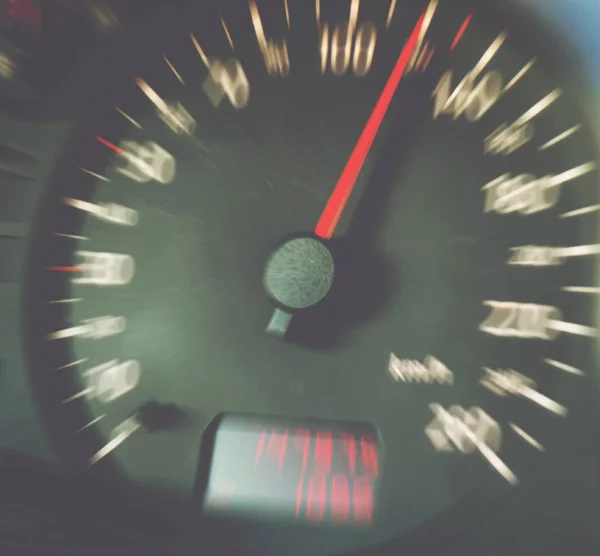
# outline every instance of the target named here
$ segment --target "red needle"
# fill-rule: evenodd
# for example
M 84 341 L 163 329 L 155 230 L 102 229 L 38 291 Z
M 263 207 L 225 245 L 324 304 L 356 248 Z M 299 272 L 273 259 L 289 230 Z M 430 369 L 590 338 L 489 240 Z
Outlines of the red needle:
M 385 115 L 406 68 L 417 45 L 425 17 L 425 11 L 421 16 L 403 49 L 377 103 L 358 140 L 333 192 L 330 197 L 315 229 L 315 235 L 325 239 L 331 239 L 342 213 Z

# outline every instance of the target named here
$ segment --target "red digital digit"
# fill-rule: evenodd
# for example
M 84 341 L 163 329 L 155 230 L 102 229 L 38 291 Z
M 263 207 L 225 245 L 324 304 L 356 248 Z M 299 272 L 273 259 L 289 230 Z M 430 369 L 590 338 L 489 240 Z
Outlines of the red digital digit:
M 283 464 L 283 461 L 285 456 L 287 441 L 288 432 L 287 428 L 283 434 L 277 434 L 276 429 L 273 429 L 270 436 L 267 448 L 267 452 L 268 456 L 274 459 L 278 462 L 278 467 L 281 468 Z
M 303 473 L 300 477 L 299 482 L 297 489 L 296 505 L 295 512 L 295 517 L 298 518 L 300 514 L 301 505 L 302 501 L 303 489 L 304 474 Z
M 310 442 L 310 434 L 309 430 L 305 429 L 298 429 L 295 434 L 295 438 L 296 437 L 294 442 L 295 448 L 303 451 L 303 462 L 302 471 L 305 472 L 306 468 L 308 457 Z
M 349 465 L 350 473 L 353 477 L 355 475 L 356 459 L 356 442 L 354 436 L 348 433 L 341 433 L 342 443 L 342 448 L 344 452 L 347 456 Z
M 340 522 L 348 521 L 350 510 L 350 497 L 348 481 L 348 477 L 346 475 L 336 474 L 332 476 L 332 496 L 331 500 L 333 520 Z
M 308 487 L 307 502 L 307 518 L 311 521 L 322 521 L 323 519 L 326 499 L 326 476 L 320 472 L 316 472 L 311 475 Z
M 369 477 L 362 476 L 364 477 L 358 477 L 354 480 L 353 493 L 354 516 L 356 521 L 360 523 L 369 523 L 372 521 L 373 511 L 373 498 L 371 480 Z
M 361 450 L 361 459 L 365 472 L 373 478 L 377 477 L 379 473 L 378 462 L 378 453 L 375 441 L 371 437 L 361 436 L 360 442 Z
M 330 431 L 318 431 L 316 434 L 315 457 L 315 468 L 327 474 L 330 471 L 332 454 L 332 435 Z
M 260 437 L 258 443 L 257 448 L 255 454 L 254 463 L 254 467 L 257 467 L 261 457 L 266 437 L 266 429 L 263 429 Z

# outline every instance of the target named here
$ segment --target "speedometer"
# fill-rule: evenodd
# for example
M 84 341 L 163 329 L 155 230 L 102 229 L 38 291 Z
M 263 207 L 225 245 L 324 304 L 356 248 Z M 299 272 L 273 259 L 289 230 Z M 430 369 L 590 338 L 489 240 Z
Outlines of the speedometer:
M 299 554 L 341 551 L 399 537 L 444 511 L 475 490 L 481 498 L 524 486 L 528 480 L 567 458 L 577 469 L 593 456 L 581 430 L 597 430 L 597 319 L 598 193 L 597 150 L 579 94 L 555 57 L 556 45 L 513 11 L 474 1 L 253 1 L 180 4 L 156 10 L 109 49 L 89 61 L 73 94 L 86 98 L 84 119 L 47 187 L 28 261 L 26 328 L 32 378 L 52 438 L 68 462 L 104 476 L 124 476 L 137 485 L 157 485 L 183 500 L 191 497 L 202 430 L 222 411 L 368 423 L 376 429 L 386 451 L 376 522 L 358 532 L 303 529 L 292 543 Z M 239 543 L 264 551 L 264 526 L 239 533 Z M 289 540 L 272 543 L 274 553 L 290 553 Z

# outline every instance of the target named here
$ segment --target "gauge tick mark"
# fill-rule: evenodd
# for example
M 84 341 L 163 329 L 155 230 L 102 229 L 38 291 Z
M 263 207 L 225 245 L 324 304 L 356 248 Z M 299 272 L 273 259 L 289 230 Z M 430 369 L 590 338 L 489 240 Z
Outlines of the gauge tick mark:
M 225 22 L 223 17 L 221 16 L 220 15 L 220 20 L 225 33 L 232 50 L 235 50 L 234 44 L 230 33 Z
M 573 127 L 560 134 L 546 143 L 539 147 L 538 151 L 543 151 L 555 145 L 573 135 L 581 129 L 581 125 L 577 125 Z
M 395 9 L 397 1 L 398 0 L 391 0 L 386 22 L 386 28 L 389 28 Z
M 551 359 L 547 358 L 543 361 L 556 368 L 565 372 L 579 376 L 585 376 L 585 373 L 579 369 L 570 365 Z
M 126 156 L 126 155 L 125 151 L 121 148 L 115 145 L 109 141 L 98 135 L 94 135 L 93 137 L 98 141 L 115 152 L 121 156 Z
M 186 85 L 183 79 L 179 73 L 170 61 L 164 54 L 163 58 L 165 62 L 171 70 L 175 76 L 182 85 Z
M 589 294 L 600 295 L 600 288 L 593 287 L 571 286 L 561 287 L 562 291 L 573 293 L 578 293 Z
M 587 214 L 599 211 L 600 209 L 600 204 L 596 204 L 598 205 L 593 205 L 579 209 L 567 212 L 560 215 L 560 218 L 568 218 Z
M 190 37 L 195 48 L 198 53 L 206 67 L 208 68 L 210 65 L 209 61 L 204 52 L 193 33 L 190 33 Z
M 288 30 L 291 29 L 290 14 L 289 9 L 288 0 L 284 0 L 284 4 L 286 19 Z
M 65 399 L 61 402 L 64 405 L 81 398 L 92 392 L 93 392 L 93 388 L 87 388 Z
M 90 239 L 89 238 L 82 236 L 67 234 L 66 234 L 55 232 L 54 235 L 58 237 L 61 237 L 71 239 L 86 241 Z
M 503 89 L 503 93 L 505 93 L 513 87 L 532 67 L 538 59 L 534 58 L 524 66 Z
M 105 417 L 106 417 L 106 413 L 96 418 L 91 421 L 82 427 L 78 429 L 73 434 L 77 434 L 85 430 L 94 425 L 100 421 Z
M 460 41 L 467 29 L 473 17 L 473 13 L 470 13 L 465 19 L 453 41 L 450 47 L 450 51 L 454 50 Z
M 119 114 L 120 114 L 137 128 L 139 129 L 143 129 L 141 125 L 135 120 L 130 116 L 118 107 L 116 105 L 115 108 Z
M 110 182 L 110 179 L 107 178 L 97 173 L 91 171 L 82 167 L 79 167 L 80 170 L 92 176 L 105 182 Z
M 60 367 L 53 369 L 57 371 L 67 369 L 84 363 L 88 361 L 88 359 L 84 358 L 64 365 Z
M 46 270 L 52 271 L 65 272 L 79 272 L 83 269 L 81 267 L 67 266 L 52 266 L 50 267 L 46 267 Z
M 518 426 L 512 423 L 509 423 L 510 428 L 518 435 L 527 442 L 538 450 L 544 453 L 545 449 L 540 443 Z
M 530 121 L 555 102 L 557 99 L 561 97 L 563 93 L 560 89 L 556 89 L 543 98 L 528 110 L 514 122 L 513 126 L 518 127 L 523 125 Z

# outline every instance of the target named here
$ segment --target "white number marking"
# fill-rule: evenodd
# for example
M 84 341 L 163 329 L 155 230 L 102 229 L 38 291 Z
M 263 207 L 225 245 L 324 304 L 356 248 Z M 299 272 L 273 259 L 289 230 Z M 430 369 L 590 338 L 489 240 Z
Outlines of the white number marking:
M 353 69 L 355 74 L 359 77 L 365 76 L 368 72 L 371 66 L 374 54 L 377 31 L 374 24 L 367 22 L 360 26 L 357 32 L 353 58 Z
M 508 265 L 527 266 L 557 266 L 563 264 L 566 259 L 562 256 L 560 248 L 546 246 L 528 245 L 526 246 L 514 247 L 510 249 L 513 253 L 512 257 L 508 261 Z
M 388 367 L 388 371 L 395 381 L 399 381 L 413 383 L 429 383 L 436 382 L 440 384 L 447 384 L 452 385 L 454 381 L 454 375 L 444 364 L 435 357 L 427 355 L 422 363 L 415 360 L 401 360 L 395 354 L 391 353 Z
M 196 126 L 196 122 L 186 109 L 178 102 L 169 105 L 166 101 L 165 101 L 142 79 L 138 77 L 135 82 L 141 90 L 154 105 L 160 118 L 169 126 L 171 130 L 179 134 L 184 133 L 191 135 L 194 131 Z
M 545 176 L 539 179 L 530 174 L 524 174 L 514 177 L 509 174 L 505 174 L 485 185 L 482 189 L 486 192 L 484 212 L 496 212 L 500 214 L 507 214 L 518 212 L 524 215 L 532 214 L 546 210 L 555 206 L 560 198 L 560 185 L 557 181 L 556 176 Z
M 557 337 L 556 323 L 562 318 L 560 311 L 555 307 L 542 305 L 494 301 L 484 301 L 484 305 L 491 308 L 491 315 L 478 327 L 482 331 L 495 336 L 551 340 Z
M 434 112 L 434 119 L 443 113 L 452 114 L 455 120 L 466 112 L 467 118 L 471 121 L 477 121 L 488 111 L 493 107 L 503 93 L 503 77 L 498 71 L 490 71 L 476 84 L 476 80 L 498 51 L 506 39 L 508 34 L 502 32 L 493 42 L 472 70 L 468 72 L 456 88 L 451 92 L 453 72 L 449 71 L 442 76 L 432 95 L 435 99 Z
M 452 451 L 454 447 L 463 453 L 473 453 L 477 447 L 465 434 L 465 429 L 471 430 L 480 442 L 484 443 L 495 452 L 499 452 L 502 434 L 500 427 L 497 422 L 493 419 L 479 407 L 473 407 L 466 411 L 460 406 L 454 404 L 446 411 L 440 404 L 430 404 L 430 409 L 434 412 L 435 417 L 424 430 L 437 451 Z
M 168 106 L 166 111 L 158 111 L 159 116 L 168 126 L 172 131 L 178 134 L 183 134 L 192 135 L 196 128 L 196 121 L 179 101 L 169 105 Z
M 115 359 L 97 366 L 85 372 L 88 384 L 88 399 L 92 399 L 96 398 L 105 403 L 110 403 L 134 389 L 139 383 L 141 373 L 141 369 L 137 360 L 130 360 L 120 363 Z
M 63 203 L 91 214 L 102 220 L 122 225 L 127 225 L 132 226 L 137 224 L 138 220 L 138 213 L 134 210 L 115 203 L 105 203 L 95 204 L 68 197 L 64 197 Z
M 518 372 L 511 369 L 507 370 L 494 370 L 487 368 L 483 368 L 486 374 L 480 382 L 485 387 L 499 396 L 504 396 L 511 395 L 523 397 L 559 416 L 566 416 L 568 409 L 547 397 L 541 394 L 537 390 L 537 385 L 533 380 Z
M 477 449 L 480 453 L 490 464 L 499 473 L 510 483 L 514 485 L 518 484 L 518 479 L 513 473 L 496 454 L 500 450 L 501 436 L 501 429 L 497 422 L 493 419 L 480 408 L 474 407 L 467 411 L 459 406 L 452 406 L 446 411 L 440 404 L 429 404 L 436 417 L 424 430 L 438 451 L 451 451 L 454 446 L 464 453 L 469 453 Z
M 140 423 L 133 417 L 132 416 L 114 428 L 111 434 L 111 440 L 93 456 L 89 459 L 89 464 L 93 465 L 109 454 L 114 450 L 136 431 L 141 427 Z
M 238 59 L 231 59 L 224 63 L 217 59 L 214 59 L 209 62 L 209 74 L 203 85 L 204 90 L 214 107 L 218 107 L 223 99 L 227 97 L 234 108 L 239 109 L 243 108 L 248 104 L 250 88 L 248 80 L 241 64 Z
M 98 205 L 99 211 L 94 213 L 98 218 L 115 224 L 133 226 L 137 224 L 139 219 L 138 211 L 115 203 L 101 203 Z
M 124 168 L 117 168 L 117 171 L 139 183 L 146 183 L 152 180 L 165 184 L 171 182 L 175 176 L 176 166 L 174 157 L 164 149 L 154 142 L 147 141 L 142 145 L 130 140 L 126 140 L 121 143 L 120 147 L 124 152 L 123 156 L 127 159 L 127 166 Z
M 320 42 L 321 70 L 324 74 L 327 69 L 328 55 L 330 50 L 329 61 L 332 73 L 337 76 L 345 75 L 352 61 L 352 67 L 356 76 L 363 77 L 369 72 L 374 55 L 377 37 L 377 30 L 373 23 L 367 22 L 359 26 L 354 39 L 354 27 L 350 21 L 336 25 L 331 36 L 331 45 L 329 39 L 329 27 L 326 23 L 321 29 Z
M 77 336 L 85 338 L 96 339 L 102 338 L 123 332 L 126 326 L 126 321 L 125 317 L 105 316 L 89 319 L 84 319 L 82 325 L 65 329 L 48 334 L 47 339 L 52 340 L 64 339 Z
M 484 153 L 494 155 L 501 154 L 507 156 L 529 142 L 534 137 L 534 128 L 532 123 L 527 123 L 521 127 L 510 126 L 504 123 L 500 126 L 484 140 Z
M 345 74 L 349 66 L 351 58 L 352 42 L 352 37 L 349 23 L 343 23 L 335 26 L 332 36 L 331 47 L 331 57 L 330 61 L 332 74 L 339 76 Z
M 503 85 L 502 75 L 497 71 L 488 72 L 477 84 L 473 72 L 467 75 L 451 94 L 453 74 L 452 69 L 442 76 L 432 95 L 435 99 L 433 116 L 435 120 L 441 114 L 451 114 L 456 120 L 464 113 L 469 121 L 478 121 L 491 109 L 501 96 Z
M 501 214 L 506 214 L 516 212 L 527 215 L 546 210 L 555 206 L 560 198 L 560 185 L 573 180 L 595 170 L 597 163 L 589 162 L 556 175 L 550 175 L 538 178 L 530 174 L 523 174 L 513 178 L 510 174 L 505 174 L 487 184 L 481 189 L 487 192 L 484 212 L 497 212 Z
M 84 330 L 81 336 L 90 339 L 99 339 L 114 335 L 121 333 L 125 330 L 127 323 L 126 317 L 120 316 L 115 316 L 109 315 L 83 320 L 84 326 L 83 325 Z
M 249 4 L 251 17 L 257 40 L 263 56 L 267 70 L 270 75 L 288 75 L 290 70 L 290 61 L 286 42 L 282 40 L 278 42 L 266 38 L 258 9 L 254 0 L 251 0 Z
M 77 251 L 76 255 L 83 258 L 82 263 L 78 265 L 81 271 L 81 276 L 72 279 L 73 284 L 90 284 L 103 286 L 112 285 L 123 285 L 129 283 L 133 277 L 135 272 L 135 262 L 131 255 L 110 253 L 83 251 Z

